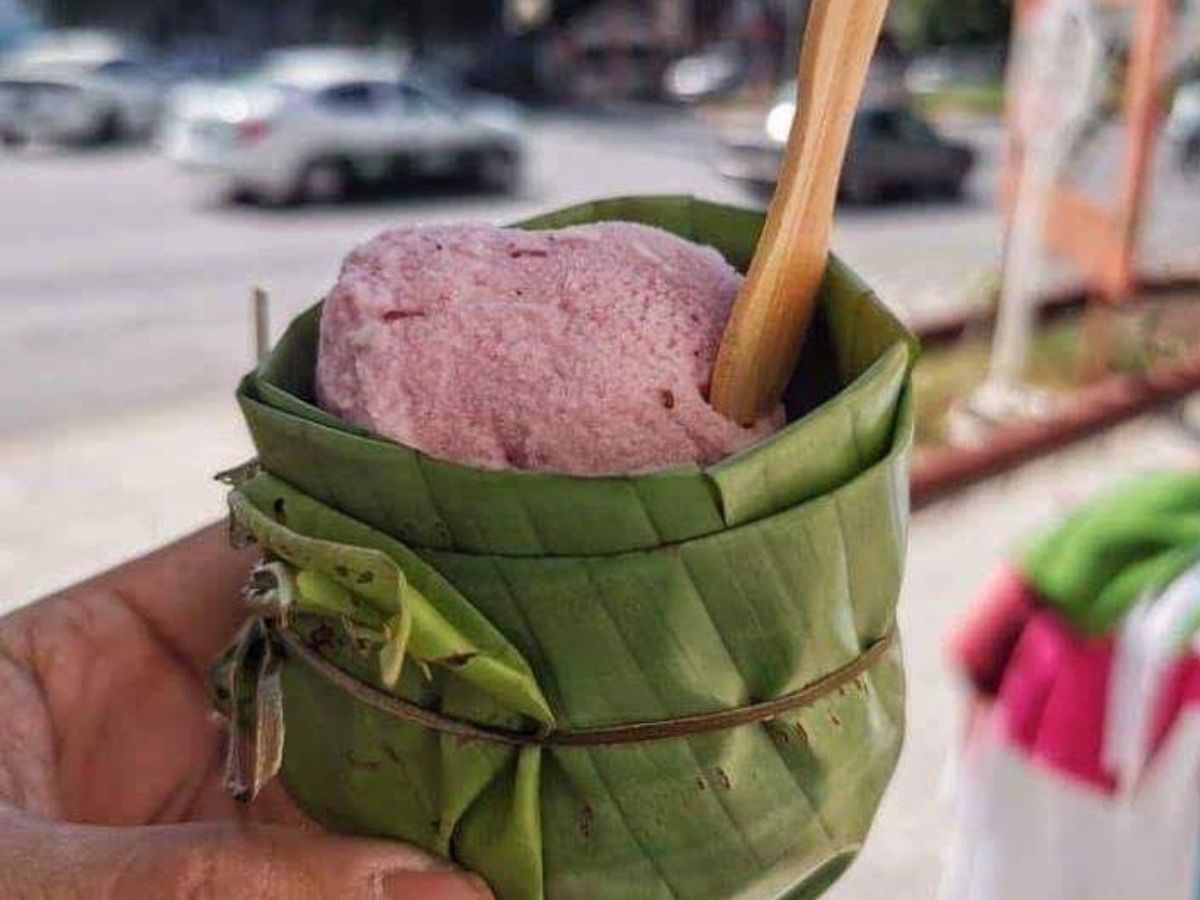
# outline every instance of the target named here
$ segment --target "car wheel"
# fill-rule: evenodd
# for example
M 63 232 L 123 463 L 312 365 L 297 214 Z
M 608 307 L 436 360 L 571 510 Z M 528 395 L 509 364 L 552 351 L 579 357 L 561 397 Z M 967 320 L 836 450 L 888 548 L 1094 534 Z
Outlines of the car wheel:
M 521 164 L 518 154 L 506 149 L 497 149 L 482 153 L 477 163 L 476 172 L 479 183 L 487 190 L 502 193 L 514 193 L 519 186 L 521 178 Z
M 292 198 L 295 202 L 306 203 L 329 204 L 343 201 L 348 196 L 351 185 L 350 171 L 345 161 L 334 158 L 315 160 L 305 165 L 297 179 Z
M 104 114 L 98 123 L 89 141 L 92 145 L 106 145 L 117 142 L 123 135 L 123 127 L 121 118 L 117 110 L 110 110 Z

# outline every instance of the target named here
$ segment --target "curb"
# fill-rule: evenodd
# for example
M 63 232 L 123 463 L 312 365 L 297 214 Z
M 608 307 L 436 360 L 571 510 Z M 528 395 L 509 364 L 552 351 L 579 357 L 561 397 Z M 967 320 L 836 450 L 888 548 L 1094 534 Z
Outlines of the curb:
M 1075 393 L 1071 401 L 1053 419 L 1019 422 L 997 429 L 984 445 L 930 450 L 917 453 L 911 475 L 912 509 L 920 509 L 959 490 L 1160 407 L 1176 402 L 1200 389 L 1200 350 L 1182 360 L 1158 366 L 1139 376 L 1116 375 Z M 935 346 L 953 341 L 968 331 L 989 326 L 987 313 L 972 313 L 930 322 L 916 330 L 923 343 Z M 1043 322 L 1081 308 L 1089 299 L 1085 291 L 1072 291 L 1048 297 L 1039 310 Z M 1140 294 L 1152 296 L 1183 290 L 1200 290 L 1200 278 L 1172 278 L 1144 282 L 1138 289 Z

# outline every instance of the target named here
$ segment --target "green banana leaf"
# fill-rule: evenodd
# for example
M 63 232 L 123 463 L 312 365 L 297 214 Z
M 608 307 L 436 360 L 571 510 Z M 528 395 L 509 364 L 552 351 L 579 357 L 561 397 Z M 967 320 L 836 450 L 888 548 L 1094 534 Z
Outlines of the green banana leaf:
M 893 629 L 906 537 L 912 411 L 908 380 L 915 349 L 908 334 L 849 270 L 832 260 L 812 341 L 787 399 L 791 423 L 778 435 L 710 469 L 687 466 L 636 476 L 592 479 L 523 472 L 485 472 L 439 461 L 342 423 L 313 406 L 312 382 L 320 308 L 297 319 L 265 365 L 243 381 L 239 393 L 263 470 L 242 480 L 230 498 L 234 519 L 294 571 L 300 597 L 289 624 L 294 633 L 340 669 L 399 698 L 456 719 L 530 734 L 656 721 L 741 707 L 795 692 L 852 661 Z M 903 675 L 897 646 L 841 690 L 766 722 L 681 738 L 617 746 L 516 746 L 451 736 L 387 714 L 351 695 L 300 659 L 285 659 L 282 675 L 285 737 L 282 775 L 292 795 L 317 819 L 341 831 L 395 837 L 446 855 L 484 875 L 502 900 L 704 900 L 815 897 L 837 878 L 861 846 L 895 762 L 903 735 Z M 748 264 L 763 217 L 686 198 L 630 198 L 592 203 L 523 224 L 536 229 L 607 218 L 647 222 L 719 248 L 736 266 Z

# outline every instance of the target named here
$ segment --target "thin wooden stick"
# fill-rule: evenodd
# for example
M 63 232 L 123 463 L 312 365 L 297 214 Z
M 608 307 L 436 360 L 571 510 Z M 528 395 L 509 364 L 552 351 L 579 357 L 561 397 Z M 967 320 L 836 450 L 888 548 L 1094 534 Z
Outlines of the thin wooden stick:
M 270 354 L 269 296 L 266 290 L 257 285 L 253 290 L 252 297 L 252 334 L 254 358 L 254 364 L 258 365 Z
M 745 283 L 723 337 L 713 377 L 711 400 L 718 412 L 747 425 L 778 403 L 791 377 L 804 342 L 826 266 L 838 185 L 854 118 L 887 9 L 887 0 L 812 0 L 797 79 L 797 111 L 767 221 Z

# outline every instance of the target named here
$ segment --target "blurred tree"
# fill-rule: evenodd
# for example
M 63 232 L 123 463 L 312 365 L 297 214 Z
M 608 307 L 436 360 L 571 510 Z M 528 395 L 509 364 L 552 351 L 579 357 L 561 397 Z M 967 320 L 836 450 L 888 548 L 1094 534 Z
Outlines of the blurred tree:
M 891 23 L 893 31 L 907 50 L 916 52 L 950 44 L 994 44 L 1006 42 L 1011 28 L 1013 0 L 895 0 L 892 7 Z
M 389 34 L 401 36 L 419 45 L 426 40 L 457 35 L 486 33 L 501 22 L 505 0 L 29 0 L 31 6 L 39 8 L 48 22 L 61 26 L 99 25 L 139 33 L 149 31 L 156 35 L 184 35 L 198 31 L 228 37 L 242 36 L 223 34 L 232 25 L 255 28 L 254 40 L 269 45 L 288 42 L 330 40 L 372 43 Z

